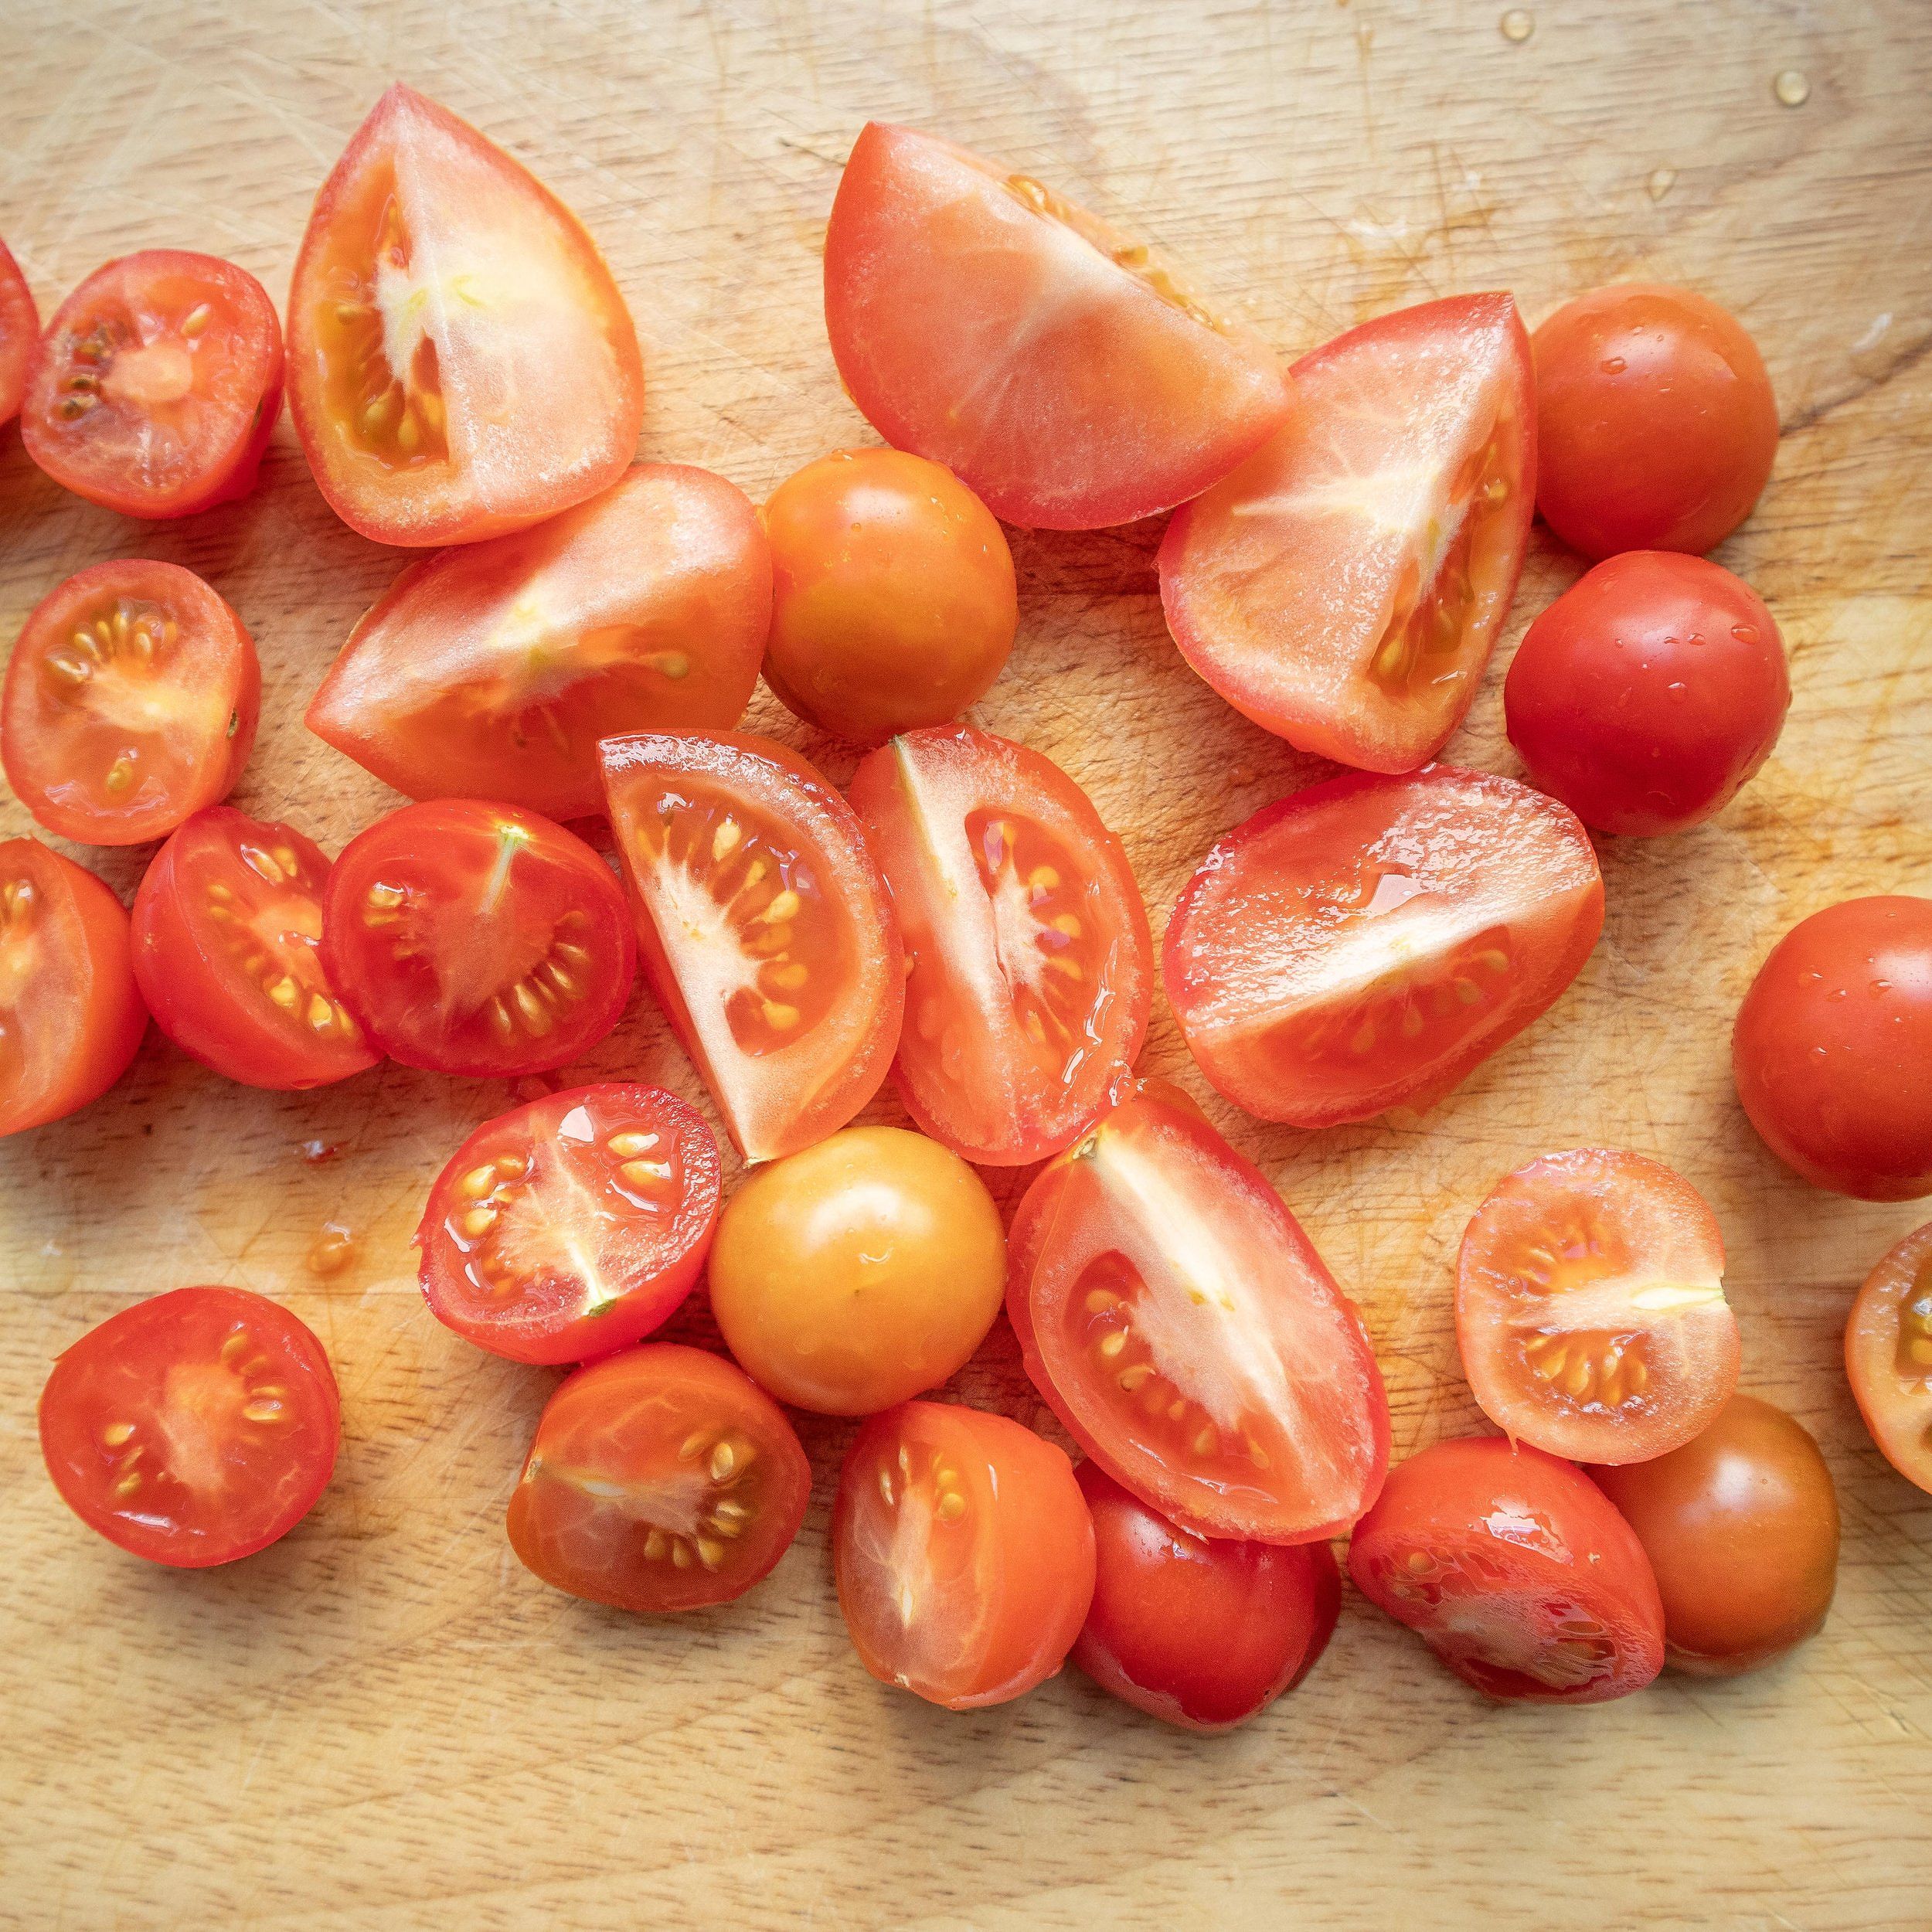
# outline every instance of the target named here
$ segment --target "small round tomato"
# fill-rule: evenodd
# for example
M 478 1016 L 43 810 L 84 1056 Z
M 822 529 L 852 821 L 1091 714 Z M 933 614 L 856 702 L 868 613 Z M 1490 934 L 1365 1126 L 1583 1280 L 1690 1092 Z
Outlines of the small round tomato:
M 245 495 L 253 486 L 282 403 L 284 369 L 282 335 L 274 305 L 258 281 L 234 264 L 205 254 L 151 250 L 112 261 L 87 278 L 62 304 L 49 325 L 30 372 L 22 422 L 22 441 L 32 460 L 60 484 L 89 500 L 131 516 L 159 519 L 190 514 Z
M 842 1464 L 832 1522 L 835 1577 L 840 1606 L 859 1658 L 872 1675 L 953 1710 L 1009 1702 L 1057 1673 L 1080 1633 L 1095 1592 L 1094 1526 L 1068 1458 L 1060 1449 L 1006 1417 L 930 1402 L 910 1402 L 872 1418 L 860 1430 Z
M 1919 1488 L 1932 1494 L 1932 1223 L 1906 1236 L 1884 1256 L 1867 1278 L 1852 1304 L 1844 1337 L 1845 1357 L 1850 1386 L 1872 1440 L 1893 1466 Z
M 985 694 L 1008 660 L 1018 623 L 1015 578 L 1010 550 L 999 525 L 982 502 L 944 466 L 893 449 L 842 449 L 807 465 L 779 486 L 764 509 L 774 576 L 771 627 L 763 668 L 767 685 L 793 713 L 821 729 L 866 743 L 952 719 Z
M 891 1127 L 849 1128 L 753 1172 L 725 1209 L 708 1270 L 712 1307 L 727 1346 L 760 1385 L 791 1406 L 834 1415 L 870 1415 L 942 1383 L 970 1360 L 1001 1308 L 1005 1283 L 1005 1244 L 998 1212 L 982 1182 L 958 1157 L 923 1136 Z
M 1665 1617 L 1657 1583 L 1638 1538 L 1602 1493 L 1576 1465 L 1530 1447 L 1485 1437 L 1440 1441 L 1399 1464 L 1352 1538 L 1348 1563 L 1352 1580 L 1377 1607 L 1421 1634 L 1447 1668 L 1492 1698 L 1542 1702 L 1592 1703 L 1621 1697 L 1648 1685 L 1661 1671 L 1665 1656 Z
M 0 425 L 12 419 L 20 410 L 39 332 L 38 311 L 29 289 L 10 251 L 0 241 Z
M 1772 1152 L 1811 1184 L 1864 1199 L 1898 1201 L 1932 1193 L 1932 899 L 1897 896 L 1850 900 L 1811 916 L 1788 932 L 1767 958 L 1741 1005 L 1733 1036 L 1733 1060 L 1736 1089 L 1747 1114 Z
M 660 1087 L 613 1082 L 549 1095 L 485 1123 L 463 1145 L 433 1185 L 417 1233 L 423 1289 L 433 1312 L 451 1328 L 484 1348 L 514 1360 L 546 1366 L 587 1361 L 635 1342 L 662 1324 L 685 1298 L 703 1264 L 719 1213 L 721 1166 L 715 1141 L 696 1110 Z
M 63 1499 L 90 1527 L 131 1554 L 175 1567 L 203 1568 L 247 1556 L 278 1539 L 306 1515 L 328 1482 L 340 1443 L 338 1388 L 321 1342 L 294 1313 L 259 1294 L 227 1287 L 194 1287 L 165 1293 L 118 1311 L 89 1331 L 60 1355 L 40 1396 L 39 1431 L 46 1465 Z
M 1696 292 L 1659 285 L 1622 284 L 1595 289 L 1559 308 L 1533 334 L 1539 454 L 1537 508 L 1561 540 L 1594 559 L 1626 550 L 1709 551 L 1750 514 L 1770 474 L 1781 428 L 1765 365 L 1752 338 L 1729 311 Z
M 776 1404 L 728 1360 L 691 1347 L 655 1342 L 609 1355 L 570 1375 L 548 1401 L 508 1509 L 507 1533 L 518 1558 L 544 1582 L 577 1597 L 640 1613 L 675 1612 L 719 1604 L 740 1596 L 770 1573 L 798 1535 L 810 1494 L 811 1467 L 794 1431 Z
M 189 570 L 165 563 L 130 559 L 100 563 L 67 579 L 31 613 L 9 660 L 0 703 L 0 758 L 12 787 L 37 821 L 64 838 L 97 845 L 135 845 L 165 836 L 189 816 L 226 797 L 246 763 L 255 739 L 261 679 L 253 641 L 233 608 Z
M 1246 1721 L 1300 1682 L 1325 1650 L 1339 1614 L 1340 1582 L 1335 1558 L 1325 1542 L 1289 1546 L 1203 1537 L 1167 1521 L 1088 1461 L 1076 1473 L 1093 1517 L 1097 1563 L 1094 1600 L 1071 1658 L 1103 1688 L 1137 1708 L 1188 1730 L 1219 1732 Z
M 328 979 L 373 1043 L 404 1065 L 476 1077 L 518 1077 L 563 1066 L 586 1052 L 611 1031 L 629 998 L 637 952 L 621 890 L 604 861 L 574 835 L 532 812 L 471 801 L 440 801 L 399 808 L 359 835 L 336 860 L 326 891 L 321 954 Z

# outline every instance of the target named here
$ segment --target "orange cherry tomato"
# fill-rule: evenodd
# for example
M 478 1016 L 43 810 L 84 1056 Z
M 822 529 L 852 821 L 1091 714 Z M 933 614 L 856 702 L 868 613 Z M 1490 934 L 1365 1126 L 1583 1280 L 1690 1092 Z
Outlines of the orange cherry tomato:
M 0 241 L 0 425 L 19 413 L 27 383 L 28 373 L 39 337 L 39 314 L 26 281 L 4 243 Z
M 1859 1291 L 1848 1318 L 1844 1341 L 1845 1360 L 1852 1390 L 1872 1440 L 1893 1467 L 1917 1487 L 1932 1494 L 1932 1223 L 1927 1223 L 1896 1244 L 1880 1260 Z

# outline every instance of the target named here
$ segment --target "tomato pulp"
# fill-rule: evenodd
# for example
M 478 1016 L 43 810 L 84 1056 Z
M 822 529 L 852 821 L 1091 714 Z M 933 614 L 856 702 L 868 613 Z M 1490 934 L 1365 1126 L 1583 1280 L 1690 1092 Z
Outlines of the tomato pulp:
M 1872 1441 L 1896 1469 L 1917 1487 L 1932 1494 L 1932 1223 L 1906 1236 L 1884 1256 L 1862 1286 L 1850 1310 L 1844 1337 L 1845 1359 L 1852 1391 Z

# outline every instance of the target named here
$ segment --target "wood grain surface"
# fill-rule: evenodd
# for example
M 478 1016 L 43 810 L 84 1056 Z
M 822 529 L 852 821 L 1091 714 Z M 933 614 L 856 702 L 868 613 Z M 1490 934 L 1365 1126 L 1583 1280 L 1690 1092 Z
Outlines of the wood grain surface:
M 843 155 L 868 117 L 927 126 L 1006 160 L 1172 250 L 1288 353 L 1386 308 L 1459 289 L 1512 287 L 1532 323 L 1568 293 L 1617 277 L 1687 281 L 1737 310 L 1765 349 L 1786 434 L 1760 511 L 1719 555 L 1767 597 L 1791 649 L 1794 706 L 1770 766 L 1719 821 L 1671 841 L 1604 844 L 1608 927 L 1582 978 L 1549 1016 L 1433 1112 L 1311 1136 L 1264 1127 L 1212 1100 L 1158 1005 L 1143 1066 L 1182 1081 L 1276 1181 L 1367 1317 L 1391 1386 L 1398 1454 L 1479 1422 L 1458 1372 L 1449 1314 L 1452 1256 L 1467 1216 L 1503 1172 L 1549 1148 L 1598 1143 L 1658 1155 L 1706 1192 L 1724 1226 L 1749 1388 L 1791 1407 L 1820 1437 L 1840 1487 L 1847 1539 L 1832 1622 L 1794 1661 L 1730 1685 L 1672 1679 L 1611 1707 L 1566 1712 L 1489 1705 L 1356 1598 L 1309 1684 L 1240 1733 L 1194 1740 L 1127 1711 L 1072 1672 L 1013 1706 L 951 1717 L 874 1683 L 850 1652 L 827 1573 L 825 1516 L 845 1426 L 804 1421 L 818 1488 L 804 1533 L 769 1583 L 736 1607 L 679 1621 L 634 1619 L 553 1593 L 515 1563 L 500 1518 L 549 1376 L 482 1355 L 427 1315 L 407 1245 L 429 1177 L 509 1090 L 383 1067 L 318 1095 L 273 1096 L 225 1083 L 151 1034 L 128 1077 L 94 1108 L 0 1148 L 0 1925 L 41 1928 L 766 1927 L 1923 1926 L 1932 1507 L 1871 1449 L 1842 1379 L 1838 1338 L 1851 1287 L 1925 1209 L 1859 1206 L 1791 1180 L 1750 1134 L 1728 1079 L 1729 1020 L 1757 961 L 1788 923 L 1842 896 L 1931 887 L 1932 14 L 1920 0 L 1542 0 L 1526 40 L 1502 32 L 1499 0 L 1296 0 L 1294 4 L 650 4 L 5 0 L 0 5 L 0 226 L 47 311 L 100 260 L 158 244 L 231 256 L 282 296 L 315 189 L 383 86 L 403 77 L 482 127 L 575 206 L 602 244 L 637 316 L 651 384 L 643 454 L 715 467 L 760 498 L 802 461 L 871 434 L 841 393 L 822 333 L 818 251 Z M 128 1299 L 199 1281 L 241 1284 L 287 1301 L 326 1341 L 344 1391 L 345 1451 L 323 1502 L 281 1545 L 225 1571 L 174 1574 L 123 1556 L 73 1521 L 43 1475 L 32 1413 L 50 1356 Z M 1236 716 L 1184 668 L 1155 594 L 1155 524 L 1077 537 L 1017 533 L 1021 641 L 977 719 L 1060 760 L 1125 838 L 1157 927 L 1211 839 L 1319 769 Z M 395 798 L 303 730 L 303 706 L 352 623 L 405 560 L 352 536 L 321 502 L 284 420 L 252 498 L 182 523 L 144 527 L 65 495 L 0 431 L 0 633 L 70 571 L 122 554 L 186 563 L 236 604 L 263 648 L 263 730 L 236 802 L 339 845 Z M 1512 771 L 1498 699 L 1509 645 L 1579 567 L 1539 532 L 1504 648 L 1450 757 Z M 645 995 L 580 1071 L 699 1088 Z M 1039 1420 L 1003 1323 L 956 1393 Z M 852 754 L 802 731 L 761 691 L 750 718 L 847 777 Z M 306 1260 L 330 1223 L 353 1239 L 347 1266 L 318 1276 Z M 79 854 L 128 895 L 145 852 Z M 1800 107 L 1775 97 L 1784 70 L 1809 83 Z

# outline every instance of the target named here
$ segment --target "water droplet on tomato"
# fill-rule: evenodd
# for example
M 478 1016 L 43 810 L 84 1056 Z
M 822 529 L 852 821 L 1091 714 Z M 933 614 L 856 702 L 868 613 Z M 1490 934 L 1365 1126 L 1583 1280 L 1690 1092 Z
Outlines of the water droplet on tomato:
M 1601 372 L 1614 375 L 1623 372 L 1627 367 L 1627 359 L 1621 356 L 1611 356 L 1603 360 L 1600 366 Z
M 1731 626 L 1731 634 L 1740 641 L 1748 645 L 1758 641 L 1760 634 L 1757 627 L 1745 623 Z

